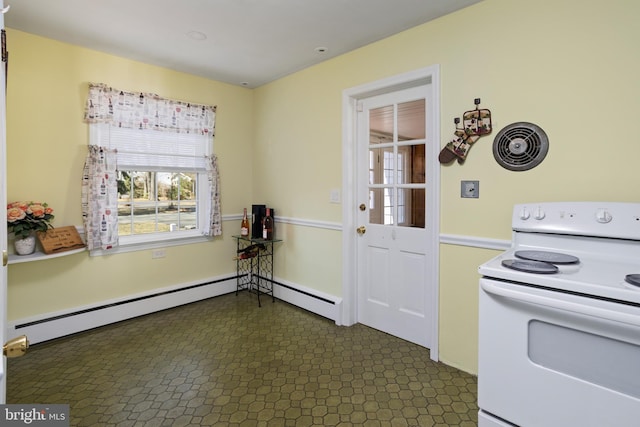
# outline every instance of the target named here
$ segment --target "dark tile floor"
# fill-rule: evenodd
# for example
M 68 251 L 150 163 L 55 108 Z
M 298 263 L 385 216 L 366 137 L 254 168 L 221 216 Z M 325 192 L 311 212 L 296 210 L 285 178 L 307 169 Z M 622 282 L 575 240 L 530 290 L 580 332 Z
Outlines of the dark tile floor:
M 338 327 L 333 322 L 280 301 L 264 303 L 259 309 L 255 296 L 245 292 L 237 296 L 230 294 L 33 346 L 25 357 L 8 360 L 7 403 L 70 403 L 71 426 L 413 426 L 473 426 L 477 425 L 476 380 L 474 376 L 430 360 L 428 350 L 364 326 Z

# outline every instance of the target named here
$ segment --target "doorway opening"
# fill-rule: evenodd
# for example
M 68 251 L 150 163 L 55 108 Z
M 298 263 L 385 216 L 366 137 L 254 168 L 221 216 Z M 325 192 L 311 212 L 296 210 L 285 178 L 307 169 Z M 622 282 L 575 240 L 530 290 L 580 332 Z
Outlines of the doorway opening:
M 404 230 L 422 230 L 422 235 L 417 240 L 424 239 L 424 253 L 420 253 L 422 260 L 412 265 L 423 275 L 424 286 L 423 291 L 427 306 L 421 316 L 425 317 L 424 327 L 430 329 L 424 333 L 429 336 L 426 342 L 433 360 L 438 360 L 438 290 L 439 268 L 439 163 L 437 159 L 440 148 L 439 79 L 439 65 L 421 69 L 347 89 L 343 93 L 343 241 L 343 307 L 342 320 L 345 325 L 357 324 L 365 317 L 361 302 L 365 292 L 360 284 L 367 274 L 377 279 L 375 270 L 366 271 L 363 265 L 374 263 L 369 245 L 363 245 L 363 236 L 374 238 L 376 225 L 380 233 L 387 233 L 387 242 L 402 240 Z M 409 177 L 404 169 L 408 153 L 414 154 L 413 158 L 424 162 L 424 173 L 423 184 L 410 182 L 399 189 L 382 183 L 369 185 L 363 193 L 362 185 L 364 173 L 383 176 L 385 166 L 374 165 L 381 171 L 364 171 L 371 155 L 378 151 L 393 159 L 395 177 Z M 419 102 L 427 103 L 424 123 L 425 135 L 423 140 L 407 141 L 398 130 L 398 112 L 404 105 Z M 381 112 L 388 108 L 395 109 L 395 130 L 384 137 L 391 137 L 390 141 L 372 141 L 370 124 L 376 120 L 374 111 Z M 371 100 L 410 92 L 415 97 L 416 90 L 420 93 L 418 101 L 410 97 L 408 102 L 383 101 L 380 105 L 371 104 Z M 379 149 L 374 145 L 370 145 L 370 149 L 362 149 L 364 131 L 367 144 L 381 144 Z M 385 195 L 396 194 L 388 199 L 390 209 L 385 209 Z M 407 309 L 399 306 L 399 311 L 412 311 L 412 306 Z M 377 193 L 380 204 L 372 203 Z M 371 228 L 368 236 L 363 221 Z M 419 222 L 419 227 L 406 221 Z M 416 201 L 424 201 L 422 209 Z M 363 128 L 363 116 L 367 122 Z M 406 277 L 397 278 L 402 282 Z M 401 194 L 409 196 L 402 199 Z

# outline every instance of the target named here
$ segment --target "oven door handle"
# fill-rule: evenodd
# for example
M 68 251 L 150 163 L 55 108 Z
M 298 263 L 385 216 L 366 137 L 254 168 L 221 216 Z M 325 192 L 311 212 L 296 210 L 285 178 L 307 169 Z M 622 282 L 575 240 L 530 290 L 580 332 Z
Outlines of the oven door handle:
M 640 316 L 633 315 L 591 306 L 542 296 L 505 288 L 496 284 L 481 280 L 481 288 L 487 293 L 515 300 L 580 314 L 584 315 L 636 326 L 640 326 Z

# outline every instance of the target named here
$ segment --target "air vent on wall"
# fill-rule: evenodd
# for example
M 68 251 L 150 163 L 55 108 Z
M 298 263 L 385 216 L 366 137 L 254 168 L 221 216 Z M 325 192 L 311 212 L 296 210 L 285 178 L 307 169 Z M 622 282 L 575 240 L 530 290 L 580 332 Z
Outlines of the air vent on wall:
M 545 132 L 538 126 L 534 124 L 526 122 L 518 122 L 507 126 L 500 131 L 495 137 L 493 147 L 493 153 L 496 160 L 500 165 L 506 169 L 514 171 L 523 171 L 531 169 L 540 164 L 547 154 L 549 146 L 549 141 Z

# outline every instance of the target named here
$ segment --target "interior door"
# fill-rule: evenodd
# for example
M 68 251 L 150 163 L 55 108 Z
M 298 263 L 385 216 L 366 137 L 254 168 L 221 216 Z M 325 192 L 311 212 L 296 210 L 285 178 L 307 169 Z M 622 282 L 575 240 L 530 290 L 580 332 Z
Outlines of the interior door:
M 430 112 L 429 86 L 425 85 L 365 98 L 358 107 L 357 128 L 357 191 L 358 205 L 357 282 L 358 322 L 430 348 L 432 338 L 431 287 L 436 285 L 428 280 L 429 256 L 428 248 L 433 247 L 428 240 L 434 237 L 426 227 L 426 195 L 429 184 L 426 179 L 426 145 L 429 141 L 427 125 Z

